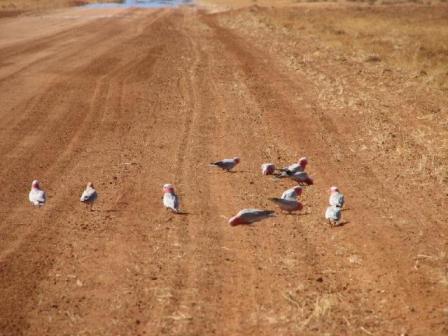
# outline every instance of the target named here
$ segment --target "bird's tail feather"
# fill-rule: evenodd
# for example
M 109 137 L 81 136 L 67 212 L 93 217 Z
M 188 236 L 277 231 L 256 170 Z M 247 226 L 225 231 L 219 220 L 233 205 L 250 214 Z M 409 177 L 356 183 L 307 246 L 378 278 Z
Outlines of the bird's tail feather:
M 275 211 L 271 210 L 266 210 L 265 212 L 268 216 L 273 217 L 275 217 Z

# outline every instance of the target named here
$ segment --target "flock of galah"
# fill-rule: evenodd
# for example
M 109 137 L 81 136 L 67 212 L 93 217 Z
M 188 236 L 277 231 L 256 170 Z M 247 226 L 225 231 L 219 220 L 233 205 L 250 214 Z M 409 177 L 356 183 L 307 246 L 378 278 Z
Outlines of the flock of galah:
M 280 198 L 274 197 L 268 199 L 277 205 L 281 211 L 289 213 L 302 210 L 304 205 L 298 200 L 303 192 L 303 187 L 313 185 L 313 180 L 305 170 L 308 162 L 307 157 L 302 157 L 295 163 L 284 168 L 278 169 L 271 163 L 265 163 L 261 165 L 262 175 L 272 175 L 278 179 L 287 178 L 299 184 L 283 192 Z M 335 226 L 339 224 L 341 219 L 341 211 L 344 204 L 344 196 L 336 186 L 332 186 L 330 190 L 329 205 L 325 212 L 325 217 L 331 226 Z M 229 219 L 229 224 L 233 226 L 244 224 L 250 224 L 275 215 L 275 211 L 248 208 L 240 211 L 234 216 Z M 180 201 L 172 184 L 165 184 L 163 187 L 163 204 L 165 208 L 170 210 L 174 213 L 180 213 Z M 32 183 L 29 199 L 32 204 L 37 207 L 43 206 L 46 202 L 46 193 L 41 189 L 39 180 L 34 180 Z M 93 209 L 93 205 L 98 196 L 97 192 L 94 187 L 93 183 L 89 182 L 86 187 L 79 200 L 84 203 L 87 208 Z M 235 157 L 211 163 L 210 165 L 221 168 L 228 173 L 240 163 L 240 157 Z
M 313 180 L 305 170 L 308 161 L 306 157 L 302 157 L 296 163 L 281 169 L 277 169 L 273 163 L 265 163 L 261 165 L 262 175 L 272 175 L 278 178 L 287 178 L 297 183 L 299 185 L 284 191 L 280 198 L 274 197 L 268 199 L 276 204 L 282 211 L 289 213 L 302 210 L 304 205 L 298 200 L 303 191 L 303 187 L 313 185 Z M 325 217 L 331 226 L 335 226 L 339 224 L 341 219 L 341 211 L 344 204 L 344 197 L 337 187 L 334 186 L 330 188 L 330 194 L 329 205 L 325 213 Z M 247 208 L 240 211 L 236 215 L 229 219 L 229 224 L 233 226 L 243 224 L 249 224 L 274 216 L 276 211 Z M 180 213 L 180 202 L 172 184 L 165 184 L 163 187 L 164 196 L 163 197 L 163 203 L 165 207 L 175 213 Z M 234 158 L 221 160 L 210 164 L 212 166 L 219 167 L 228 173 L 240 163 L 239 156 Z

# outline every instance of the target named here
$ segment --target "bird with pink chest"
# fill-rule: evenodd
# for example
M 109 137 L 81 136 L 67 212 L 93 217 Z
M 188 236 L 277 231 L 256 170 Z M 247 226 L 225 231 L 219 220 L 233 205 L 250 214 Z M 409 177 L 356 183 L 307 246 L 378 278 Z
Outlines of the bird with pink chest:
M 296 200 L 301 194 L 302 196 L 303 188 L 300 186 L 296 186 L 294 187 L 289 189 L 283 192 L 281 198 L 284 199 Z
M 172 184 L 164 184 L 163 187 L 163 194 L 164 192 L 163 199 L 163 204 L 166 209 L 170 210 L 174 213 L 179 213 L 180 209 L 180 201 L 178 196 L 175 192 L 174 187 Z
M 299 158 L 298 162 L 290 165 L 279 170 L 282 172 L 280 176 L 282 177 L 286 177 L 294 174 L 300 172 L 304 172 L 308 163 L 308 161 L 307 157 L 302 157 L 300 158 Z
M 34 180 L 32 183 L 30 192 L 29 193 L 29 200 L 33 206 L 41 208 L 46 202 L 46 195 L 45 191 L 42 190 L 40 186 L 40 182 L 38 180 Z
M 263 163 L 261 166 L 261 170 L 263 175 L 272 175 L 275 171 L 275 165 L 271 163 Z
M 249 209 L 244 209 L 240 211 L 235 216 L 229 219 L 229 225 L 234 226 L 246 224 L 251 224 L 262 220 L 271 217 L 275 216 L 274 214 L 275 212 L 271 210 Z
M 336 206 L 340 208 L 342 208 L 343 207 L 345 202 L 345 198 L 343 194 L 342 194 L 337 186 L 332 186 L 330 189 L 329 205 L 332 206 Z
M 225 159 L 211 163 L 209 164 L 212 166 L 218 167 L 222 169 L 227 172 L 230 172 L 234 167 L 240 163 L 240 159 L 239 157 L 235 157 L 231 159 Z

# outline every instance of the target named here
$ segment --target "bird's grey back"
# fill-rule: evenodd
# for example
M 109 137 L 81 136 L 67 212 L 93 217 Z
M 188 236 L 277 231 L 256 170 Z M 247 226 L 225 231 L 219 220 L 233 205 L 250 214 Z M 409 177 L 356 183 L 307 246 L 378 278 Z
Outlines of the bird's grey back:
M 96 200 L 97 198 L 97 193 L 95 189 L 91 188 L 87 188 L 83 193 L 81 199 L 82 201 L 87 202 L 92 202 Z

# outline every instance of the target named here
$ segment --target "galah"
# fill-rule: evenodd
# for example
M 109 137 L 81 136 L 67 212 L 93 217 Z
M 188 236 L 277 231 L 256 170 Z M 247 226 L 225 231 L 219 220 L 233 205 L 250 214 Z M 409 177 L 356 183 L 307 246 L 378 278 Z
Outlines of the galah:
M 274 164 L 270 163 L 263 163 L 261 166 L 262 174 L 265 175 L 272 175 L 276 169 Z
M 242 224 L 250 224 L 264 219 L 269 217 L 273 217 L 275 212 L 271 210 L 248 209 L 244 209 L 240 211 L 235 216 L 229 219 L 229 224 L 233 226 L 239 225 Z
M 163 205 L 164 205 L 166 209 L 170 209 L 171 211 L 175 213 L 179 213 L 179 198 L 175 192 L 174 190 L 174 186 L 171 184 L 165 184 L 163 187 L 164 196 L 163 197 Z
M 329 205 L 334 206 L 338 206 L 336 207 L 342 208 L 345 202 L 344 195 L 339 191 L 338 187 L 334 186 L 333 185 L 330 189 Z
M 286 211 L 289 213 L 296 211 L 299 211 L 303 209 L 303 207 L 302 203 L 296 200 L 279 198 L 270 198 L 268 199 L 278 205 L 281 210 Z
M 88 182 L 86 187 L 81 196 L 80 201 L 86 204 L 86 209 L 89 205 L 92 212 L 94 202 L 95 202 L 98 196 L 97 191 L 96 191 L 92 182 Z
M 239 157 L 235 157 L 231 159 L 226 159 L 219 161 L 211 163 L 210 165 L 219 167 L 220 168 L 228 172 L 233 169 L 236 165 L 240 163 L 240 159 Z
M 279 177 L 286 177 L 294 174 L 298 172 L 304 172 L 306 167 L 308 163 L 308 159 L 305 157 L 301 157 L 298 161 L 298 162 L 291 165 L 282 169 L 279 170 L 282 172 Z
M 305 172 L 296 172 L 296 173 L 286 176 L 289 178 L 295 181 L 300 185 L 313 185 L 313 179 Z
M 297 197 L 301 195 L 303 190 L 302 187 L 298 186 L 293 187 L 283 192 L 282 196 L 280 197 L 283 199 L 292 200 L 296 200 L 297 198 Z
M 40 207 L 44 205 L 46 201 L 46 194 L 40 187 L 40 183 L 37 179 L 32 182 L 31 190 L 29 193 L 29 201 L 35 206 Z
M 325 218 L 327 219 L 330 226 L 334 226 L 338 225 L 340 220 L 341 220 L 341 208 L 334 205 L 327 207 L 325 214 Z

